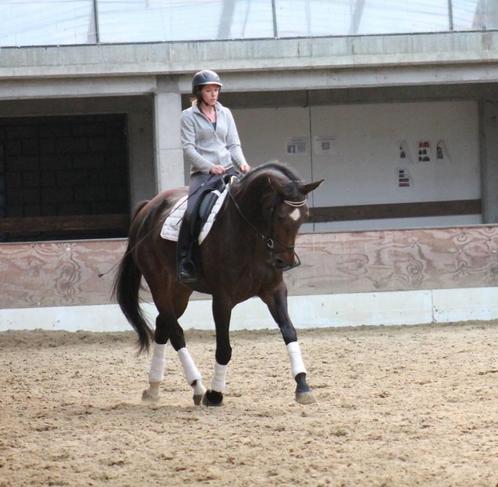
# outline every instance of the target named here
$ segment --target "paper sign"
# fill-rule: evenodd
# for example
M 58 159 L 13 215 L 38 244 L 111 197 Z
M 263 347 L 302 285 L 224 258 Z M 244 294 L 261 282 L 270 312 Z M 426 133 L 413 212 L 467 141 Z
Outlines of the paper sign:
M 408 163 L 412 163 L 413 161 L 409 148 L 407 140 L 403 140 L 399 142 L 399 163 L 401 164 Z
M 397 177 L 398 187 L 403 188 L 408 188 L 412 186 L 412 179 L 410 175 L 408 170 L 405 168 L 398 168 L 397 171 Z
M 436 160 L 439 161 L 444 161 L 451 162 L 450 154 L 449 153 L 448 149 L 444 140 L 439 140 L 436 145 Z
M 307 137 L 293 137 L 287 140 L 286 147 L 286 155 L 297 155 L 306 153 L 308 140 Z
M 431 145 L 429 141 L 419 141 L 418 146 L 418 162 L 431 162 Z
M 314 136 L 314 153 L 318 155 L 321 154 L 330 154 L 335 153 L 335 138 L 331 136 Z

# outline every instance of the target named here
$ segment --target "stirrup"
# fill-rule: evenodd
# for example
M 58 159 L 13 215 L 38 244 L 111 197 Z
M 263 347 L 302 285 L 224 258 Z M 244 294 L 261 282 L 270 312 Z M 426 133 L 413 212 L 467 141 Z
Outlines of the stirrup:
M 179 266 L 178 275 L 178 280 L 185 283 L 189 283 L 197 281 L 197 274 L 195 266 L 191 260 L 186 259 L 181 262 Z

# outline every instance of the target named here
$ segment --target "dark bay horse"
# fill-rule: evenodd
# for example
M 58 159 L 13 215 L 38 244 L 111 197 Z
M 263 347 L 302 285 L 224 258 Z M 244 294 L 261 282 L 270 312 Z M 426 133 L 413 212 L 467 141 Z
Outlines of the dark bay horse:
M 177 352 L 187 380 L 193 389 L 195 404 L 220 405 L 223 399 L 227 366 L 231 357 L 229 334 L 231 312 L 235 305 L 258 295 L 267 306 L 279 327 L 288 350 L 292 373 L 297 383 L 295 398 L 299 403 L 307 404 L 315 401 L 306 379 L 306 373 L 295 330 L 287 311 L 287 289 L 282 276 L 283 271 L 294 266 L 296 257 L 294 246 L 298 229 L 309 213 L 305 195 L 318 187 L 322 181 L 304 184 L 291 169 L 280 163 L 268 163 L 254 169 L 232 184 L 212 229 L 200 247 L 203 276 L 195 283 L 187 285 L 179 282 L 176 277 L 176 243 L 160 238 L 160 230 L 173 205 L 186 193 L 186 187 L 164 191 L 148 202 L 144 202 L 137 208 L 130 227 L 127 251 L 121 261 L 114 285 L 114 292 L 121 310 L 137 333 L 140 351 L 148 351 L 152 339 L 154 343 L 149 376 L 149 388 L 144 391 L 143 398 L 155 400 L 159 395 L 159 386 L 164 377 L 165 347 L 168 339 Z M 212 295 L 212 310 L 216 331 L 216 359 L 211 389 L 206 391 L 200 374 L 186 346 L 183 330 L 177 320 L 184 313 L 193 290 Z M 158 313 L 154 331 L 149 327 L 139 307 L 139 291 L 142 275 L 149 286 Z

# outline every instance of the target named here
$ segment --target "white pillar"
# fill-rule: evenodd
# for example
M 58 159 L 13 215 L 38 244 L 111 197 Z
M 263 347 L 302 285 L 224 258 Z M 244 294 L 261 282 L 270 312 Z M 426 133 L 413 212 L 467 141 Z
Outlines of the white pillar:
M 155 168 L 157 188 L 158 192 L 163 190 L 185 185 L 185 179 L 183 155 L 180 138 L 181 96 L 177 82 L 172 79 L 164 77 L 159 77 L 157 84 L 157 89 L 154 98 L 154 119 L 155 149 Z

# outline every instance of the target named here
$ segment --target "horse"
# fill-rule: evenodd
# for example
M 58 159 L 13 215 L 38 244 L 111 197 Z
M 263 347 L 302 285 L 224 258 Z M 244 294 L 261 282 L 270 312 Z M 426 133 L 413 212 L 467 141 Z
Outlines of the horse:
M 131 220 L 127 248 L 120 262 L 114 283 L 113 293 L 123 313 L 137 334 L 139 352 L 148 352 L 152 341 L 153 349 L 148 378 L 149 385 L 142 395 L 143 400 L 158 400 L 160 385 L 164 381 L 165 345 L 170 341 L 180 360 L 186 380 L 193 390 L 194 405 L 218 406 L 222 404 L 225 390 L 227 368 L 232 352 L 229 335 L 231 313 L 234 306 L 257 295 L 267 306 L 280 330 L 288 352 L 292 374 L 296 382 L 295 401 L 305 405 L 316 401 L 307 381 L 307 375 L 295 329 L 287 310 L 287 290 L 282 272 L 298 265 L 299 261 L 294 249 L 296 235 L 301 224 L 308 216 L 307 194 L 317 188 L 323 181 L 304 183 L 293 170 L 281 163 L 271 162 L 256 167 L 231 184 L 228 193 L 211 230 L 199 248 L 203 273 L 195 283 L 184 284 L 176 279 L 176 243 L 161 238 L 160 233 L 163 223 L 174 205 L 188 190 L 184 187 L 163 191 L 153 198 L 138 205 Z M 216 334 L 216 346 L 214 372 L 210 389 L 206 390 L 200 373 L 186 345 L 183 329 L 178 321 L 186 309 L 193 290 L 211 295 Z M 142 276 L 146 281 L 158 312 L 154 331 L 148 324 L 140 308 L 139 294 Z

